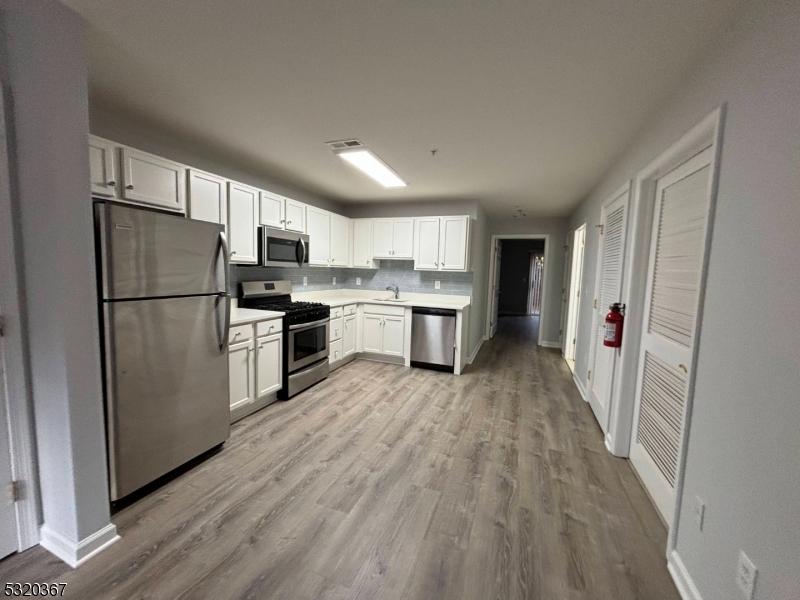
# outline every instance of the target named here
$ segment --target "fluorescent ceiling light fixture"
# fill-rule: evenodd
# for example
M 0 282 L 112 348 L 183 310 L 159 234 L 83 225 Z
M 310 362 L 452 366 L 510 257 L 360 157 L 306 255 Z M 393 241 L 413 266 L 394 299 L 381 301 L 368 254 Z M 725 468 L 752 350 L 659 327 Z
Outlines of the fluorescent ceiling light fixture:
M 359 149 L 345 150 L 337 152 L 338 156 L 345 160 L 382 185 L 387 188 L 404 187 L 407 185 L 399 176 L 382 161 L 369 150 L 362 147 Z

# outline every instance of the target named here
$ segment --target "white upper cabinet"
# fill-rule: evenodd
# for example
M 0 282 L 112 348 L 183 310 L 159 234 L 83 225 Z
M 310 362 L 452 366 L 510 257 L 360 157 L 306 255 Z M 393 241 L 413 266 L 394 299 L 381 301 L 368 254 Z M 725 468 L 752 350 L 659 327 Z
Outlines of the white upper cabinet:
M 469 248 L 468 243 L 469 217 L 465 216 L 441 217 L 439 249 L 439 261 L 441 270 L 464 271 L 468 269 Z
M 285 229 L 291 231 L 303 233 L 309 233 L 307 230 L 307 205 L 285 197 L 284 215 L 285 221 Z
M 330 213 L 330 264 L 336 266 L 348 266 L 350 257 L 351 220 L 336 214 Z
M 227 180 L 207 173 L 190 169 L 188 176 L 188 218 L 227 225 Z
M 257 229 L 259 202 L 259 194 L 258 190 L 245 185 L 234 182 L 229 182 L 228 193 L 228 222 L 230 257 L 230 263 L 247 264 L 258 264 L 258 257 Z
M 439 258 L 440 218 L 436 217 L 416 218 L 415 231 L 415 240 L 416 244 L 415 253 L 415 268 L 418 270 L 439 270 Z
M 397 218 L 395 219 L 375 219 L 373 223 L 373 258 L 378 259 L 384 258 L 405 259 L 413 259 L 414 225 L 414 218 Z
M 260 191 L 260 224 L 274 228 L 285 229 L 285 198 L 270 192 Z
M 330 251 L 331 249 L 331 214 L 327 211 L 310 206 L 306 207 L 306 217 L 307 233 L 309 236 L 309 265 L 329 266 L 331 259 Z
M 352 221 L 353 267 L 362 268 L 377 268 L 377 264 L 373 259 L 373 219 L 356 219 Z
M 107 197 L 116 197 L 120 188 L 117 170 L 116 146 L 111 142 L 90 135 L 88 139 L 91 192 L 95 195 Z
M 123 147 L 121 151 L 123 182 L 122 197 L 127 200 L 164 208 L 179 212 L 185 212 L 186 169 L 183 165 L 140 151 Z

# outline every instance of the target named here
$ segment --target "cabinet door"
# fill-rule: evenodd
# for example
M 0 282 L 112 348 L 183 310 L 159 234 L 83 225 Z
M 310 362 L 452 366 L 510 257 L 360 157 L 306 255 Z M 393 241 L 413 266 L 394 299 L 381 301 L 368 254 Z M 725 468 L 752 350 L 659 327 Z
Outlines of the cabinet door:
M 114 143 L 89 135 L 88 141 L 90 176 L 91 190 L 92 194 L 107 197 L 116 197 L 119 186 L 117 170 L 116 149 Z
M 405 321 L 404 317 L 385 316 L 383 319 L 383 353 L 387 355 L 398 356 L 403 356 L 404 346 L 404 325 Z
M 383 317 L 376 315 L 364 315 L 363 320 L 363 352 L 383 353 Z
M 414 219 L 393 219 L 393 243 L 392 258 L 402 258 L 413 259 L 414 230 Z
M 303 233 L 307 233 L 307 224 L 306 220 L 307 216 L 307 205 L 288 198 L 286 198 L 284 215 L 285 221 L 285 229 L 292 231 Z
M 282 386 L 282 333 L 261 337 L 256 340 L 256 397 L 260 398 L 267 394 L 280 390 Z
M 351 315 L 344 318 L 344 322 L 342 340 L 342 356 L 346 357 L 356 352 L 356 315 Z
M 393 237 L 394 233 L 393 226 L 393 219 L 375 219 L 373 222 L 373 258 L 392 258 L 393 246 Z
M 329 362 L 332 363 L 340 361 L 343 357 L 342 340 L 337 340 L 330 343 L 329 354 Z
M 440 219 L 437 217 L 415 218 L 415 263 L 414 268 L 418 270 L 439 270 L 439 251 Z
M 227 225 L 227 180 L 216 176 L 195 170 L 189 170 L 188 181 L 188 218 Z
M 180 212 L 185 212 L 186 168 L 180 164 L 136 150 L 122 147 L 121 151 L 123 170 L 123 186 L 122 195 L 124 199 Z
M 360 268 L 374 268 L 373 253 L 373 242 L 372 238 L 373 230 L 373 221 L 370 219 L 357 219 L 353 221 L 353 266 Z
M 330 262 L 331 236 L 331 213 L 314 207 L 308 206 L 306 211 L 307 225 L 307 232 L 309 236 L 309 265 L 329 266 Z
M 284 203 L 285 199 L 281 196 L 268 192 L 260 191 L 260 224 L 274 228 L 285 229 Z
M 331 264 L 337 266 L 347 266 L 350 253 L 350 220 L 345 217 L 331 213 L 330 216 L 330 254 Z
M 228 348 L 230 406 L 232 410 L 255 400 L 255 386 L 254 349 L 252 340 L 240 343 L 232 344 Z
M 257 230 L 258 206 L 258 191 L 248 186 L 233 182 L 229 182 L 228 197 L 229 213 L 228 226 L 229 232 L 230 262 L 242 264 L 257 264 L 258 260 Z
M 464 271 L 467 269 L 468 255 L 468 235 L 469 217 L 442 217 L 441 222 L 440 245 L 440 266 L 442 270 Z

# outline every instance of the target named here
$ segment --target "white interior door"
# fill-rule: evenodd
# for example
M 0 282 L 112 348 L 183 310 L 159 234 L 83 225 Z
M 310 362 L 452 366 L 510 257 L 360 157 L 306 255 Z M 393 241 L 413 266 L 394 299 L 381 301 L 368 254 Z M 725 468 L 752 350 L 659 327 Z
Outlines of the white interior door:
M 570 278 L 571 272 L 571 260 L 572 256 L 571 249 L 572 233 L 568 233 L 564 246 L 565 252 L 565 256 L 562 291 L 562 308 L 561 319 L 560 338 L 562 354 L 566 359 L 567 353 L 567 337 L 566 332 L 567 326 Z
M 607 434 L 614 370 L 619 350 L 604 346 L 605 318 L 611 304 L 621 302 L 625 250 L 629 191 L 626 190 L 601 208 L 601 228 L 599 244 L 591 344 L 590 348 L 588 381 L 589 385 L 588 398 L 593 411 L 603 432 Z
M 500 289 L 499 285 L 500 281 L 502 241 L 497 239 L 495 247 L 494 265 L 492 287 L 492 302 L 490 328 L 490 338 L 495 336 L 497 328 L 498 313 Z
M 573 258 L 571 268 L 567 322 L 567 337 L 565 355 L 566 359 L 575 361 L 579 315 L 579 308 L 581 292 L 585 236 L 585 225 L 583 225 L 575 230 L 572 241 L 572 254 Z
M 18 550 L 18 526 L 14 501 L 10 492 L 13 478 L 12 473 L 7 409 L 4 359 L 2 343 L 0 343 L 0 559 Z
M 671 526 L 675 499 L 675 484 L 680 448 L 685 427 L 685 407 L 692 364 L 705 250 L 707 241 L 713 151 L 710 147 L 657 181 L 640 351 L 638 366 L 633 432 L 630 450 L 630 459 L 664 520 Z

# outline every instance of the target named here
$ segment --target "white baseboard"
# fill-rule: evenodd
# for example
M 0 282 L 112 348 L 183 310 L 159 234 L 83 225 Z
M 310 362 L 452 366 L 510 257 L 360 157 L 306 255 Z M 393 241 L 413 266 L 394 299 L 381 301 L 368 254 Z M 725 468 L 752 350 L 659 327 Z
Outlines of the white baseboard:
M 668 569 L 683 600 L 702 600 L 702 597 L 676 550 L 672 550 L 669 555 L 668 562 Z
M 73 568 L 76 568 L 120 539 L 117 533 L 115 525 L 111 523 L 91 535 L 76 543 L 69 540 L 59 533 L 49 528 L 47 524 L 42 525 L 40 532 L 41 538 L 40 545 Z
M 604 442 L 607 449 L 612 455 L 614 454 L 613 449 L 613 442 L 611 437 L 609 433 L 606 433 L 604 437 Z
M 475 349 L 472 353 L 467 359 L 467 364 L 472 364 L 472 363 L 476 357 L 481 348 L 483 343 L 486 338 L 484 337 L 480 339 L 479 343 Z
M 561 348 L 561 346 L 560 342 L 548 341 L 542 341 L 539 345 L 544 347 L 551 348 Z
M 580 394 L 584 401 L 587 401 L 586 391 L 582 383 L 578 378 L 576 373 L 573 372 L 573 380 Z

